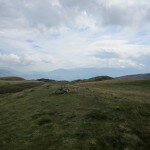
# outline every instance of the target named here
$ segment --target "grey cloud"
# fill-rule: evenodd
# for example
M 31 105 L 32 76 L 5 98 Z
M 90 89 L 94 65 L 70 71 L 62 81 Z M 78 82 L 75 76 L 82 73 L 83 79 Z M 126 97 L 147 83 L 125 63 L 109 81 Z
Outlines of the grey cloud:
M 35 0 L 37 1 L 29 0 L 21 0 L 23 1 L 17 0 L 12 1 L 10 0 L 5 0 L 7 1 L 0 0 L 0 17 L 1 23 L 0 27 L 4 28 L 6 27 L 10 28 L 17 27 L 18 29 L 19 25 L 21 27 L 35 27 L 42 26 L 42 25 L 47 27 L 58 26 L 60 25 L 61 20 L 63 20 L 63 16 L 61 12 L 57 8 L 52 6 L 50 2 L 47 0 Z
M 61 4 L 66 8 L 73 9 L 80 11 L 85 11 L 90 15 L 97 20 L 99 24 L 108 25 L 117 25 L 124 26 L 136 25 L 142 22 L 144 24 L 145 22 L 149 22 L 149 20 L 142 20 L 148 15 L 150 6 L 150 1 L 145 0 L 141 2 L 137 2 L 132 5 L 128 5 L 128 1 L 126 1 L 125 5 L 119 5 L 121 4 L 115 5 L 109 5 L 109 1 L 105 0 L 96 0 L 90 1 L 82 0 L 60 0 Z
M 146 54 L 148 55 L 142 55 L 138 57 L 133 57 L 131 58 L 132 60 L 137 62 L 137 63 L 145 66 L 146 67 L 150 68 L 149 66 L 150 64 L 150 54 Z
M 38 4 L 35 2 L 33 2 L 34 6 L 30 7 L 26 7 L 24 11 L 25 11 L 25 16 L 31 26 L 46 25 L 44 26 L 49 27 L 56 26 L 54 27 L 61 25 L 61 22 L 62 24 L 64 20 L 64 16 L 62 14 L 61 10 L 57 8 L 52 6 L 48 1 L 44 0 L 44 1 L 41 2 L 41 0 Z
M 115 58 L 119 58 L 119 55 L 117 53 L 110 51 L 103 50 L 103 51 L 96 52 L 94 55 L 91 55 L 97 58 L 104 59 L 110 59 Z
M 94 0 L 90 1 L 84 0 L 59 0 L 60 6 L 54 6 L 50 0 L 14 0 L 0 0 L 0 27 L 2 28 L 35 27 L 44 26 L 49 28 L 50 27 L 55 27 L 64 26 L 73 27 L 76 22 L 75 21 L 77 17 L 82 13 L 80 12 L 85 12 L 96 20 L 98 25 L 113 25 L 126 26 L 134 24 L 134 25 L 140 23 L 144 24 L 146 22 L 150 22 L 148 21 L 150 20 L 145 18 L 149 18 L 150 2 L 146 0 L 143 1 L 146 3 L 137 2 L 133 5 L 128 5 L 124 6 L 116 5 L 109 6 L 109 1 L 103 0 Z
M 145 17 L 143 19 L 144 22 L 150 22 L 150 7 L 146 9 L 145 12 Z M 149 5 L 150 5 L 150 4 L 149 3 Z

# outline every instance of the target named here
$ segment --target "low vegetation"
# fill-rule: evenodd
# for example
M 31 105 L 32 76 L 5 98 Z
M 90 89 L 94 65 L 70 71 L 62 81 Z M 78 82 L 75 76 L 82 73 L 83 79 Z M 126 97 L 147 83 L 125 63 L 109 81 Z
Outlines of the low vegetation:
M 16 77 L 10 76 L 12 77 L 0 77 L 0 80 L 11 81 L 22 81 L 26 79 L 20 77 Z
M 0 89 L 4 86 L 6 90 L 14 92 L 2 92 L 0 95 L 0 149 L 3 150 L 46 150 L 50 149 L 51 150 L 100 150 L 98 149 L 106 150 L 110 149 L 114 150 L 132 150 L 136 149 L 143 150 L 149 150 L 150 145 L 149 141 L 150 137 L 150 92 L 150 80 L 109 80 L 105 81 L 101 81 L 81 82 L 71 83 L 68 85 L 70 92 L 66 94 L 53 94 L 56 90 L 60 88 L 60 83 L 43 82 L 35 81 L 0 81 Z M 19 90 L 12 90 L 18 87 Z
M 74 83 L 81 82 L 79 83 L 84 82 L 92 82 L 97 81 L 110 80 L 114 78 L 107 76 L 98 76 L 96 77 L 95 77 L 87 79 L 80 79 L 72 81 Z
M 22 91 L 26 89 L 28 89 L 44 84 L 41 82 L 30 81 L 28 82 L 24 80 L 22 80 L 16 77 L 17 78 L 10 79 L 6 81 L 7 80 L 1 80 L 1 77 L 0 80 L 0 94 L 10 93 L 14 93 Z

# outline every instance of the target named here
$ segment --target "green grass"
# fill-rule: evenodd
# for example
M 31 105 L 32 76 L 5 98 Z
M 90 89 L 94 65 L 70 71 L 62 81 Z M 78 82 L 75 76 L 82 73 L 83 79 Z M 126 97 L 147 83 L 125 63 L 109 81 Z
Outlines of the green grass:
M 44 84 L 40 82 L 22 82 L 18 84 L 19 83 L 15 84 L 17 83 L 12 84 L 11 85 L 8 81 L 7 84 L 0 85 L 0 94 L 10 93 L 14 93 L 22 91 L 26 89 L 28 89 Z
M 35 87 L 31 86 L 33 90 L 28 91 L 31 87 L 28 85 L 33 85 L 33 81 L 26 81 L 28 88 L 24 88 L 19 91 L 15 91 L 14 93 L 6 93 L 0 94 L 0 150 L 7 150 L 67 150 L 106 150 L 110 149 L 114 150 L 133 149 L 148 150 L 150 146 L 149 142 L 150 136 L 150 92 L 150 81 L 117 81 L 111 81 L 95 82 L 78 84 L 80 83 L 70 85 L 71 92 L 69 94 L 59 95 L 54 95 L 53 93 L 59 86 L 55 84 L 46 83 L 42 86 L 41 82 L 37 82 Z M 0 85 L 9 88 L 9 86 L 20 87 L 25 83 L 16 82 L 14 83 L 10 82 L 2 83 L 1 81 Z M 78 91 L 75 89 L 79 87 Z
M 19 77 L 11 76 L 9 77 L 0 77 L 0 80 L 9 81 L 22 81 L 26 79 Z

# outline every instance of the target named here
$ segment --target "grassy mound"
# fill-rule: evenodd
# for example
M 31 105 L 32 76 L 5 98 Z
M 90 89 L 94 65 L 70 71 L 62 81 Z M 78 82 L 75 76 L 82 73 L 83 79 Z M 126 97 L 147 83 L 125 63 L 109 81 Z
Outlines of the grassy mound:
M 108 76 L 98 76 L 96 77 L 95 77 L 87 79 L 81 79 L 72 81 L 75 83 L 80 82 L 88 82 L 101 81 L 114 79 L 112 77 Z
M 11 76 L 13 77 L 0 77 L 0 80 L 11 81 L 22 81 L 26 79 L 19 77 L 15 77 Z
M 12 82 L 4 82 L 1 84 L 0 85 L 0 94 L 10 93 L 14 93 L 22 91 L 26 89 L 29 89 L 34 87 L 39 86 L 43 84 L 42 82 L 31 82 L 33 81 L 28 82 L 24 81 L 25 82 L 19 81 L 15 82 L 11 81 Z

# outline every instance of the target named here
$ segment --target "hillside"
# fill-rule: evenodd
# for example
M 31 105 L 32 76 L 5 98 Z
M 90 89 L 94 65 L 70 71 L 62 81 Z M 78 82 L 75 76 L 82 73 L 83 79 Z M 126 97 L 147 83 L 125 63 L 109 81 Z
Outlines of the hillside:
M 0 81 L 0 89 L 4 89 L 7 90 L 0 95 L 0 144 L 1 150 L 11 150 L 13 149 L 18 150 L 22 149 L 41 150 L 53 149 L 64 150 L 68 149 L 73 150 L 78 149 L 76 150 L 115 149 L 139 149 L 148 150 L 150 146 L 149 144 L 150 134 L 149 122 L 150 116 L 150 92 L 150 80 L 116 80 L 108 80 L 102 81 L 70 83 L 68 86 L 70 90 L 70 93 L 61 95 L 55 95 L 54 93 L 60 86 L 59 84 L 50 82 L 28 81 Z M 18 90 L 11 90 L 16 89 Z
M 8 76 L 10 77 L 0 77 L 0 80 L 11 81 L 19 81 L 26 80 L 24 78 L 12 76 Z
M 110 80 L 114 78 L 107 76 L 95 76 L 97 77 L 93 77 L 88 79 L 80 79 L 72 81 L 73 82 L 90 82 L 99 81 Z
M 146 73 L 148 74 L 141 74 L 129 75 L 120 77 L 117 79 L 126 79 L 139 80 L 150 80 L 150 73 Z

